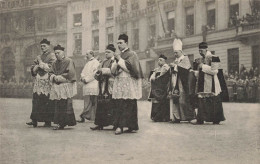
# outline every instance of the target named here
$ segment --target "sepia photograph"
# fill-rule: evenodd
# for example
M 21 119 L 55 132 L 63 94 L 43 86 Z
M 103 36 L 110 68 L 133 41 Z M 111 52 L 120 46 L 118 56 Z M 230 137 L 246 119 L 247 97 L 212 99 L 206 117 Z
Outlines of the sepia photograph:
M 260 0 L 0 0 L 0 164 L 129 164 L 260 164 Z

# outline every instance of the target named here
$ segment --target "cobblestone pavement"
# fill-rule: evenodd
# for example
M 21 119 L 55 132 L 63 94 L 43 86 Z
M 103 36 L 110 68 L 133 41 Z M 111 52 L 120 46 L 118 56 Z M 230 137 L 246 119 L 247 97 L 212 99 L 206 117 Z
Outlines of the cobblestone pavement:
M 93 125 L 93 122 L 87 122 L 82 124 L 78 124 L 74 127 L 69 127 L 62 131 L 54 131 L 49 128 L 42 127 L 43 122 L 36 128 L 26 126 L 25 122 L 30 121 L 29 118 L 31 110 L 31 99 L 0 99 L 0 164 L 69 164 L 73 163 L 78 164 L 101 163 L 124 163 L 161 164 L 165 163 L 184 164 L 217 164 L 221 163 L 244 164 L 260 164 L 260 104 L 228 103 L 224 103 L 224 109 L 226 120 L 219 125 L 208 124 L 195 126 L 188 123 L 175 124 L 169 123 L 154 123 L 149 119 L 151 104 L 148 102 L 138 102 L 139 112 L 139 122 L 140 130 L 136 133 L 129 134 L 129 133 L 116 136 L 110 127 L 102 131 L 92 131 L 88 128 Z M 83 106 L 83 100 L 74 100 L 74 108 L 77 118 L 81 111 Z

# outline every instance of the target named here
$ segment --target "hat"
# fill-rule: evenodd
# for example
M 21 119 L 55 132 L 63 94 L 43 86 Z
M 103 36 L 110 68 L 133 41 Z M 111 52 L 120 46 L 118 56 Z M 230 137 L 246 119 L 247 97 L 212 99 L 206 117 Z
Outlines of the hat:
M 50 45 L 50 41 L 46 40 L 48 39 L 44 39 L 39 43 L 41 44 L 45 44 Z
M 163 59 L 167 60 L 167 57 L 162 54 L 158 57 L 160 58 L 164 58 Z
M 207 43 L 205 42 L 201 42 L 199 45 L 199 49 L 207 49 L 208 47 Z
M 63 47 L 60 46 L 62 45 L 58 45 L 54 47 L 54 52 L 56 50 L 60 50 L 64 51 L 65 48 Z
M 175 51 L 182 50 L 182 41 L 179 39 L 174 39 L 173 46 L 173 50 Z
M 116 51 L 116 49 L 113 44 L 110 44 L 105 48 L 114 52 Z
M 118 40 L 125 40 L 123 41 L 128 42 L 128 36 L 125 34 L 120 34 L 118 38 Z

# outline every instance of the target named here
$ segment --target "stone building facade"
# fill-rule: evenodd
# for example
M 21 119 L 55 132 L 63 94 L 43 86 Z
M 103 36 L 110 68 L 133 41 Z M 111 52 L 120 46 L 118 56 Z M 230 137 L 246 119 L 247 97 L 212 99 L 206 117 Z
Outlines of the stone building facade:
M 33 63 L 34 58 L 41 53 L 39 43 L 44 37 L 51 41 L 52 47 L 58 43 L 66 46 L 66 35 L 67 13 L 67 7 L 63 0 L 54 0 L 56 1 L 48 0 L 2 0 L 0 3 L 0 61 L 1 65 L 0 70 L 0 76 L 5 79 L 9 80 L 14 77 L 17 81 L 21 78 L 30 78 L 30 67 Z

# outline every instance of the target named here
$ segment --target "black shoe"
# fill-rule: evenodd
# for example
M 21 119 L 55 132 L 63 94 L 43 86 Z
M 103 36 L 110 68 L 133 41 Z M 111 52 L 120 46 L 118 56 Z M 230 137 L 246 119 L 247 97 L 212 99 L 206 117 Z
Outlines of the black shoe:
M 213 122 L 213 124 L 219 124 L 220 122 L 221 121 L 217 121 Z
M 91 130 L 103 130 L 103 127 L 101 126 L 97 126 L 93 127 L 90 127 Z
M 82 119 L 76 121 L 79 123 L 84 123 L 85 121 L 85 119 L 84 118 L 80 118 Z
M 45 127 L 51 127 L 51 122 L 44 122 L 46 123 L 42 126 Z
M 173 123 L 180 123 L 180 120 L 175 120 L 173 121 L 171 122 Z
M 133 129 L 129 128 L 127 128 L 129 129 L 123 132 L 126 133 L 132 133 L 133 131 Z
M 37 127 L 37 122 L 36 121 L 33 121 L 25 123 L 28 125 L 33 125 L 33 127 Z

